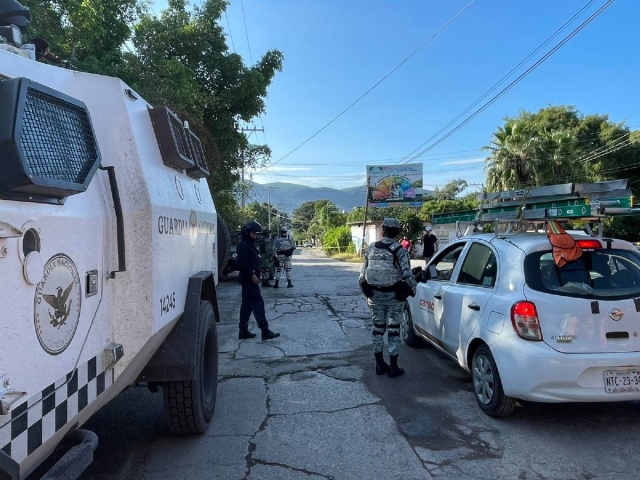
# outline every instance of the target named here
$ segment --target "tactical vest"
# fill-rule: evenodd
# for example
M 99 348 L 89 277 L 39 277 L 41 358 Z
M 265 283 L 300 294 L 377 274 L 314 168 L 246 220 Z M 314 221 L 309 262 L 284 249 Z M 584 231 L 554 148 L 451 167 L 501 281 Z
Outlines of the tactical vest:
M 293 240 L 289 237 L 277 237 L 274 241 L 274 249 L 276 252 L 279 251 L 287 250 L 295 247 Z
M 391 286 L 403 279 L 403 274 L 396 255 L 398 250 L 403 247 L 396 242 L 389 244 L 379 241 L 370 247 L 368 253 L 367 266 L 364 273 L 365 279 L 369 285 L 382 287 Z

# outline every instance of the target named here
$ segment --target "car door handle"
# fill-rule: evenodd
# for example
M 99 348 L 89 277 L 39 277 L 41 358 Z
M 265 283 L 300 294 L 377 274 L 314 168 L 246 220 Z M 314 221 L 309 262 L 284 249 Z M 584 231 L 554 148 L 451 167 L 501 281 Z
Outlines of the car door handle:
M 478 311 L 480 310 L 480 305 L 474 302 L 470 304 L 469 303 L 468 307 L 473 310 Z
M 440 300 L 442 299 L 442 295 L 440 294 L 434 294 L 434 298 Z

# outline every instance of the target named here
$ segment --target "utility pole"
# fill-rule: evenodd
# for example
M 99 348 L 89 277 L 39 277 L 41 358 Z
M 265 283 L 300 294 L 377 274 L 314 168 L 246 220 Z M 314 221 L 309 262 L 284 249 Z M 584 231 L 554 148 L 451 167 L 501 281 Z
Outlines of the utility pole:
M 244 150 L 242 153 L 242 161 L 241 180 L 243 185 L 243 189 L 241 195 L 241 205 L 244 210 L 245 207 L 245 200 L 244 181 L 245 177 L 244 172 L 245 168 L 244 167 Z M 260 131 L 264 133 L 264 128 L 258 128 L 254 127 L 250 128 L 245 128 L 244 127 L 240 128 L 240 132 L 250 132 L 249 138 L 252 133 Z
M 368 201 L 369 190 L 368 177 L 367 179 L 366 192 L 365 196 L 364 215 L 363 227 L 362 234 L 362 242 L 359 257 L 362 258 L 364 254 L 364 250 L 366 235 L 367 218 L 368 212 L 368 206 L 369 202 Z
M 270 194 L 271 188 L 269 185 L 268 190 L 268 226 L 269 232 L 271 229 L 271 205 Z

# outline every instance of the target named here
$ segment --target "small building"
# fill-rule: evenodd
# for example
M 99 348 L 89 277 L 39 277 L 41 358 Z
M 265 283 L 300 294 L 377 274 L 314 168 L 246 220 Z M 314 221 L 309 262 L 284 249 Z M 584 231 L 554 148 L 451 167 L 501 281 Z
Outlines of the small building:
M 366 231 L 364 231 L 364 244 L 369 245 L 382 239 L 382 233 L 381 231 L 382 221 L 374 221 L 372 222 L 367 222 L 366 227 Z M 353 222 L 355 223 L 350 223 L 351 237 L 356 248 L 356 252 L 360 254 L 363 244 L 363 222 Z

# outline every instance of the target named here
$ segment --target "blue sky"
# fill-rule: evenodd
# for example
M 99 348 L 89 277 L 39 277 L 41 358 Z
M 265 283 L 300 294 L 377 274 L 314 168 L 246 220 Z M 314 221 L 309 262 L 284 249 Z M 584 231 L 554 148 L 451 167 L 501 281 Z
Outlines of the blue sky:
M 278 181 L 339 188 L 364 184 L 366 164 L 396 164 L 471 104 L 581 8 L 588 0 L 476 0 L 472 6 L 431 42 L 343 116 L 299 150 L 252 179 L 262 183 Z M 243 0 L 252 57 L 254 62 L 269 49 L 277 48 L 285 54 L 284 71 L 278 74 L 269 90 L 266 113 L 262 118 L 275 163 L 316 132 L 397 65 L 471 0 L 320 0 Z M 427 189 L 443 185 L 452 178 L 462 178 L 471 183 L 483 183 L 481 147 L 489 143 L 493 131 L 507 115 L 516 115 L 520 109 L 535 110 L 551 104 L 575 105 L 582 113 L 607 113 L 614 122 L 626 119 L 630 126 L 640 126 L 640 65 L 638 61 L 640 0 L 618 0 L 536 70 L 466 126 L 418 160 L 424 163 L 424 182 Z M 227 14 L 235 50 L 250 62 L 240 0 L 232 0 Z M 558 40 L 606 2 L 596 0 L 585 15 L 572 25 Z M 258 133 L 250 139 L 264 143 L 265 136 Z M 156 0 L 154 8 L 158 14 L 164 3 Z M 262 127 L 259 118 L 251 126 Z

